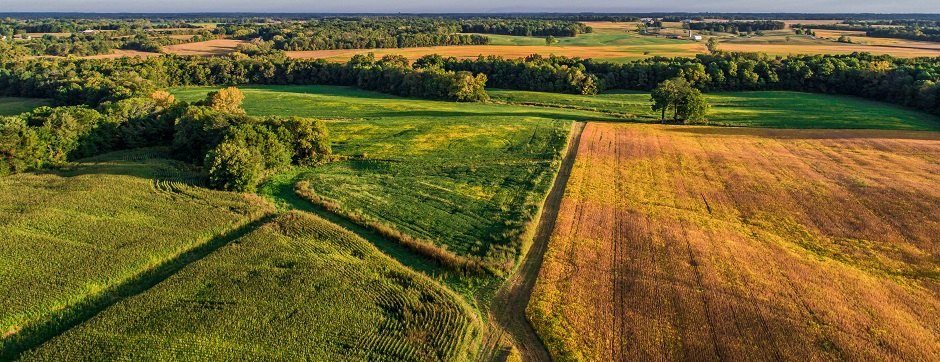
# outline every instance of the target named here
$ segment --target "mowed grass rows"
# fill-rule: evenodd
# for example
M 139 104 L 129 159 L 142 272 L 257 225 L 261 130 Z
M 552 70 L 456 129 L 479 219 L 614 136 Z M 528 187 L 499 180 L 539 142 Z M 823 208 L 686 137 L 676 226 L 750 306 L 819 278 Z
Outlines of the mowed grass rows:
M 58 314 L 97 296 L 135 276 L 158 266 L 222 233 L 245 224 L 273 208 L 259 197 L 212 191 L 188 186 L 184 181 L 195 178 L 182 163 L 154 157 L 166 156 L 156 149 L 117 153 L 83 161 L 61 170 L 19 174 L 0 178 L 0 291 L 5 297 L 0 306 L 0 330 L 3 334 L 3 348 L 18 339 L 17 332 L 24 328 L 48 322 Z M 168 180 L 161 179 L 160 174 L 175 176 Z M 171 191 L 160 184 L 174 185 Z
M 778 130 L 591 123 L 587 126 L 545 260 L 527 313 L 557 360 L 878 360 L 940 360 L 940 246 L 937 242 L 940 171 L 940 134 L 928 132 L 817 130 Z
M 394 262 L 366 241 L 335 225 L 306 213 L 294 211 L 286 213 L 183 270 L 151 290 L 123 301 L 76 328 L 72 329 L 25 356 L 25 361 L 68 360 L 72 361 L 121 360 L 173 361 L 178 360 L 229 360 L 462 361 L 472 359 L 481 335 L 481 324 L 459 298 L 435 282 Z

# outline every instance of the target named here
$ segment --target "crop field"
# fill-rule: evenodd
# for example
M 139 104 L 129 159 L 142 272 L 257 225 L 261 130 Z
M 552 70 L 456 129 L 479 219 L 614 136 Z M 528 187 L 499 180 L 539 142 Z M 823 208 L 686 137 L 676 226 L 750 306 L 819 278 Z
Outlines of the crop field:
M 524 234 L 549 188 L 568 137 L 571 120 L 613 118 L 604 114 L 574 110 L 500 105 L 439 102 L 400 98 L 341 87 L 244 87 L 246 112 L 257 115 L 293 115 L 334 120 L 327 123 L 334 140 L 334 153 L 351 159 L 307 170 L 301 177 L 307 181 L 304 191 L 337 206 L 344 213 L 375 221 L 461 257 L 481 261 L 497 269 L 507 270 L 525 250 Z M 182 100 L 199 99 L 210 89 L 189 88 L 172 91 Z
M 366 241 L 335 225 L 306 213 L 290 212 L 280 216 L 181 271 L 152 289 L 123 301 L 76 328 L 72 329 L 25 356 L 24 361 L 73 360 L 207 360 L 229 360 L 464 361 L 473 358 L 481 324 L 461 301 L 434 281 L 407 269 L 382 254 Z
M 38 107 L 51 105 L 51 101 L 46 99 L 26 98 L 0 97 L 0 116 L 8 116 L 17 115 L 25 112 L 29 112 Z
M 157 149 L 116 153 L 87 160 L 62 170 L 18 174 L 0 178 L 0 294 L 8 297 L 0 305 L 0 330 L 3 336 L 0 348 L 19 341 L 18 331 L 49 323 L 55 328 L 56 321 L 67 317 L 70 308 L 85 305 L 92 299 L 108 295 L 110 290 L 143 272 L 159 266 L 181 254 L 271 211 L 271 206 L 259 197 L 220 192 L 189 186 L 202 183 L 205 176 L 189 171 L 192 167 L 163 159 L 165 153 Z
M 509 58 L 520 58 L 534 54 L 589 58 L 621 63 L 644 59 L 654 56 L 673 57 L 690 57 L 708 52 L 703 43 L 686 40 L 667 39 L 668 35 L 687 35 L 687 30 L 682 29 L 680 23 L 669 23 L 656 35 L 641 35 L 636 32 L 636 23 L 586 22 L 596 31 L 574 37 L 558 37 L 559 43 L 546 47 L 544 37 L 533 37 L 484 34 L 492 40 L 490 45 L 421 47 L 415 48 L 347 49 L 287 52 L 289 57 L 308 59 L 320 58 L 343 63 L 356 54 L 374 53 L 379 57 L 390 54 L 402 55 L 412 60 L 431 54 L 467 59 L 493 55 Z M 887 54 L 898 57 L 940 57 L 940 49 L 930 43 L 861 37 L 857 37 L 857 44 L 842 44 L 826 38 L 826 34 L 833 35 L 820 30 L 821 39 L 812 39 L 807 36 L 798 36 L 789 30 L 766 32 L 766 36 L 740 37 L 727 34 L 720 35 L 722 50 L 740 52 L 764 52 L 772 55 L 811 54 L 849 54 L 855 52 L 869 52 L 875 54 Z M 231 53 L 242 40 L 228 39 L 219 39 L 202 42 L 165 46 L 163 52 L 183 55 L 215 56 Z M 147 56 L 155 53 L 117 51 L 113 54 L 98 57 Z M 805 24 L 815 23 L 808 20 Z
M 940 134 L 931 132 L 868 130 L 787 130 L 589 123 L 583 134 L 576 160 L 528 313 L 556 360 L 938 360 L 940 355 L 940 248 L 937 241 L 940 225 L 935 212 L 940 205 Z
M 373 53 L 378 57 L 391 54 L 405 56 L 413 61 L 427 54 L 437 54 L 447 57 L 455 57 L 461 59 L 474 59 L 480 56 L 496 55 L 506 58 L 521 58 L 534 54 L 601 59 L 609 61 L 623 63 L 647 58 L 652 56 L 675 57 L 691 57 L 706 51 L 705 45 L 693 42 L 673 40 L 674 44 L 658 44 L 619 46 L 561 46 L 557 45 L 549 46 L 544 45 L 544 39 L 540 39 L 542 45 L 486 45 L 464 46 L 447 46 L 412 48 L 370 49 L 351 49 L 287 52 L 288 56 L 296 58 L 323 58 L 331 61 L 345 62 L 357 54 Z
M 233 52 L 239 44 L 247 43 L 246 41 L 233 39 L 217 39 L 209 41 L 171 45 L 163 47 L 163 51 L 168 54 L 205 56 L 224 55 Z
M 712 107 L 708 116 L 709 124 L 740 127 L 787 128 L 884 129 L 911 130 L 931 130 L 940 131 L 940 118 L 932 115 L 889 104 L 850 97 L 790 92 L 767 91 L 763 92 L 740 92 L 710 93 L 705 95 Z M 659 121 L 661 114 L 654 114 L 650 109 L 650 94 L 638 92 L 618 92 L 587 96 L 550 93 L 498 90 L 487 90 L 492 99 L 499 102 L 571 109 L 602 113 L 612 117 L 626 117 L 634 116 L 641 122 Z

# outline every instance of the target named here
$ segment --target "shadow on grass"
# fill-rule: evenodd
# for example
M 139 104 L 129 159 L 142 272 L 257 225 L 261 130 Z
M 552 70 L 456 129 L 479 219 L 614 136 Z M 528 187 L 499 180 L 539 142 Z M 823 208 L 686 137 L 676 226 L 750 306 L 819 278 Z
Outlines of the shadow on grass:
M 305 178 L 308 173 L 301 170 L 294 169 L 273 177 L 260 187 L 259 193 L 272 199 L 281 211 L 294 209 L 311 213 L 331 223 L 338 225 L 368 241 L 385 254 L 405 266 L 429 276 L 436 277 L 449 275 L 448 271 L 437 265 L 431 261 L 421 257 L 395 242 L 386 239 L 363 227 L 341 216 L 331 212 L 297 195 L 294 190 L 294 185 Z
M 216 237 L 156 267 L 149 269 L 122 283 L 107 289 L 96 296 L 90 297 L 79 303 L 68 306 L 49 316 L 42 321 L 27 326 L 13 335 L 0 341 L 0 361 L 16 360 L 25 352 L 38 347 L 44 343 L 89 320 L 111 306 L 129 298 L 145 292 L 191 264 L 202 259 L 220 248 L 245 235 L 262 225 L 272 220 L 275 215 L 269 214 Z

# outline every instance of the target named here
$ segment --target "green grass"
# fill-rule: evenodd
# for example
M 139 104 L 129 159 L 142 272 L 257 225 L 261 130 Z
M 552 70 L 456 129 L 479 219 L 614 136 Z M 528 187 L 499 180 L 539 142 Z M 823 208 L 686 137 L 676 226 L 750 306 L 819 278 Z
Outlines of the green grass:
M 932 115 L 890 104 L 851 97 L 790 92 L 734 92 L 705 94 L 712 107 L 708 119 L 711 125 L 775 128 L 883 129 L 940 131 L 940 118 Z M 649 94 L 641 92 L 628 92 L 612 93 L 590 96 L 499 90 L 487 90 L 493 99 L 501 102 L 574 108 L 582 110 L 636 115 L 640 120 L 655 121 L 660 117 L 649 109 Z
M 207 257 L 189 266 L 151 290 L 120 302 L 84 324 L 67 332 L 25 356 L 25 361 L 68 360 L 135 360 L 158 361 L 195 360 L 225 360 L 462 361 L 472 359 L 481 335 L 481 324 L 458 297 L 431 280 L 392 261 L 364 240 L 337 226 L 307 213 L 291 212 L 282 215 Z
M 463 257 L 480 260 L 506 270 L 517 260 L 526 245 L 522 235 L 548 189 L 567 139 L 571 119 L 621 119 L 605 114 L 578 110 L 485 104 L 437 102 L 393 97 L 341 87 L 253 87 L 243 89 L 247 113 L 257 115 L 294 115 L 332 119 L 328 126 L 334 140 L 334 153 L 354 158 L 315 168 L 305 173 L 313 191 L 322 198 L 338 205 L 345 212 L 376 221 Z M 209 88 L 173 90 L 183 100 L 199 100 Z
M 51 101 L 47 99 L 27 98 L 22 98 L 0 97 L 0 116 L 8 116 L 17 115 L 22 113 L 31 111 L 38 107 L 51 105 Z
M 204 176 L 190 171 L 190 166 L 160 158 L 166 155 L 157 149 L 115 153 L 82 161 L 67 169 L 21 174 L 0 178 L 0 293 L 5 299 L 0 305 L 0 332 L 4 335 L 0 349 L 25 337 L 14 332 L 42 325 L 54 329 L 70 317 L 70 308 L 86 305 L 89 301 L 106 295 L 121 284 L 261 215 L 272 207 L 258 197 L 213 191 L 190 186 L 203 180 Z

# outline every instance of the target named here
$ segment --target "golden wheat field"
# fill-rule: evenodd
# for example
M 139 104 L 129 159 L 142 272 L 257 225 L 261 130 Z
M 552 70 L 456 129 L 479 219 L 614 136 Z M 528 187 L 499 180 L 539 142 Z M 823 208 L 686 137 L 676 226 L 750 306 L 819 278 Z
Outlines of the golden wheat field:
M 527 314 L 557 360 L 629 361 L 634 360 L 940 360 L 940 215 L 940 134 L 925 132 L 840 130 L 781 130 L 591 123 L 586 127 L 549 247 Z

